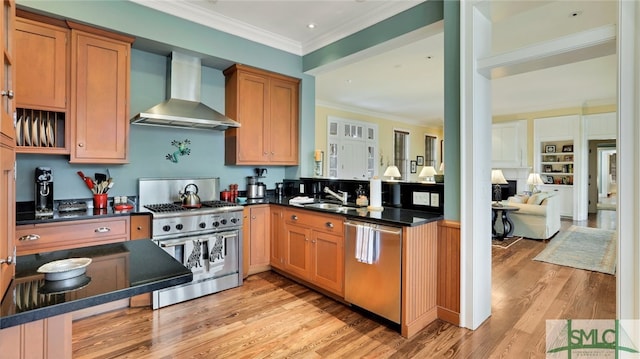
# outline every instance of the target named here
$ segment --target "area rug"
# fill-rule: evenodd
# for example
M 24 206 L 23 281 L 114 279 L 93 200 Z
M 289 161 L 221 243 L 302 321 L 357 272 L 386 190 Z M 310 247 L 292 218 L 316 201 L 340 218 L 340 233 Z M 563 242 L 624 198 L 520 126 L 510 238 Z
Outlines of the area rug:
M 535 257 L 534 260 L 565 266 L 611 274 L 615 274 L 616 258 L 616 232 L 612 230 L 607 230 L 594 228 L 574 226 L 573 225 L 565 231 L 562 231 L 555 236 L 542 252 Z
M 503 240 L 492 239 L 492 244 L 493 246 L 505 249 L 508 248 L 523 238 L 519 236 L 515 236 L 513 237 L 508 237 Z

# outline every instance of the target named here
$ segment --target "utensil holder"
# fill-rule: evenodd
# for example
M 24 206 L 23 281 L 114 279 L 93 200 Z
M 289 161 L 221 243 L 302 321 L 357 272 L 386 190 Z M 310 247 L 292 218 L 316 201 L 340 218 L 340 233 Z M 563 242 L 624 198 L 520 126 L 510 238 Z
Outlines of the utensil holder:
M 103 209 L 107 208 L 108 200 L 107 194 L 94 194 L 93 197 L 93 202 L 94 208 Z

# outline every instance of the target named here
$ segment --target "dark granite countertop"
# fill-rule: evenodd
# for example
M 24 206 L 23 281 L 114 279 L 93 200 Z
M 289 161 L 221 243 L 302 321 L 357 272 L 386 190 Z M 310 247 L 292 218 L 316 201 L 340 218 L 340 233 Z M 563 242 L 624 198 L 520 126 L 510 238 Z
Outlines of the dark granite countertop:
M 22 256 L 17 257 L 16 275 L 7 294 L 0 304 L 0 329 L 22 324 L 118 300 L 164 288 L 189 282 L 194 278 L 191 272 L 150 240 L 136 240 L 124 242 Z M 44 274 L 36 272 L 41 265 L 56 260 L 85 256 L 93 261 L 87 268 L 86 274 L 64 282 L 44 281 Z
M 51 216 L 41 217 L 36 217 L 32 201 L 28 202 L 20 202 L 16 203 L 16 225 L 20 225 L 46 223 L 91 219 L 119 216 L 128 216 L 137 211 L 135 205 L 132 209 L 119 211 L 110 206 L 104 209 L 88 208 L 85 210 L 65 212 L 61 212 L 56 209 Z
M 269 203 L 325 213 L 336 214 L 344 216 L 349 219 L 365 221 L 383 224 L 401 226 L 417 226 L 444 219 L 444 216 L 441 214 L 415 210 L 392 207 L 386 207 L 381 211 L 370 211 L 365 207 L 358 208 L 356 207 L 345 207 L 339 211 L 305 207 L 304 205 L 299 205 L 289 204 L 290 197 L 270 197 L 259 201 L 248 202 L 244 205 L 260 204 Z

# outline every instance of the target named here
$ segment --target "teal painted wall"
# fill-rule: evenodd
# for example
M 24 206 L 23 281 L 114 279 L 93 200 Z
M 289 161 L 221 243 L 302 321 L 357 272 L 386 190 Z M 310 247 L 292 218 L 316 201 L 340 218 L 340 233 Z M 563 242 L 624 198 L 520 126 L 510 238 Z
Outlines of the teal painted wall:
M 461 186 L 460 175 L 460 107 L 461 103 L 460 94 L 460 2 L 456 0 L 447 0 L 444 7 L 444 22 L 445 70 L 444 77 L 445 81 L 444 88 L 445 99 L 444 118 L 444 138 L 445 188 L 445 202 L 444 215 L 447 220 L 460 221 L 460 190 Z
M 137 178 L 142 177 L 216 176 L 221 178 L 221 186 L 226 187 L 232 183 L 238 183 L 240 189 L 245 189 L 246 177 L 252 175 L 254 166 L 224 166 L 224 133 L 217 131 L 196 131 L 192 130 L 130 125 L 130 163 L 125 165 L 98 165 L 70 164 L 67 156 L 29 155 L 18 154 L 17 181 L 18 185 L 16 196 L 18 201 L 33 200 L 33 180 L 35 167 L 40 166 L 52 167 L 54 176 L 54 199 L 89 198 L 91 194 L 76 173 L 79 169 L 91 177 L 96 172 L 104 172 L 108 167 L 116 183 L 109 195 L 133 195 L 137 193 Z M 164 56 L 133 50 L 131 62 L 131 114 L 145 110 L 163 100 L 165 96 L 165 82 L 166 60 Z M 221 71 L 204 67 L 202 74 L 202 101 L 211 107 L 220 111 L 224 111 L 224 76 Z M 181 156 L 177 164 L 165 159 L 166 154 L 174 152 L 176 148 L 171 146 L 171 141 L 189 139 L 191 152 L 190 156 Z M 269 189 L 285 177 L 285 167 L 270 166 L 265 181 Z
M 283 167 L 271 166 L 264 181 L 269 189 L 284 178 L 292 178 L 311 175 L 314 132 L 315 80 L 312 76 L 304 75 L 301 69 L 301 57 L 227 34 L 125 1 L 18 1 L 19 7 L 79 21 L 164 43 L 208 56 L 246 64 L 302 79 L 300 91 L 301 98 L 300 105 L 300 166 Z M 116 182 L 109 195 L 132 195 L 137 193 L 137 178 L 142 177 L 191 176 L 216 176 L 221 178 L 221 186 L 225 187 L 232 183 L 238 183 L 241 190 L 245 188 L 246 177 L 252 174 L 253 166 L 224 166 L 224 134 L 219 132 L 184 130 L 132 125 L 130 129 L 130 163 L 125 165 L 112 165 L 108 166 Z M 16 200 L 21 201 L 33 200 L 33 179 L 35 166 L 45 166 L 53 168 L 55 186 L 54 199 L 84 198 L 92 196 L 75 173 L 79 170 L 91 175 L 96 172 L 105 170 L 105 165 L 73 165 L 68 163 L 68 156 L 32 155 L 18 154 Z M 133 49 L 131 60 L 131 90 L 130 117 L 164 100 L 165 92 L 166 57 Z M 203 66 L 202 77 L 202 102 L 224 113 L 224 77 L 221 70 Z M 191 154 L 180 158 L 177 165 L 165 159 L 165 155 L 176 150 L 170 144 L 172 140 L 182 140 L 187 138 L 191 140 Z

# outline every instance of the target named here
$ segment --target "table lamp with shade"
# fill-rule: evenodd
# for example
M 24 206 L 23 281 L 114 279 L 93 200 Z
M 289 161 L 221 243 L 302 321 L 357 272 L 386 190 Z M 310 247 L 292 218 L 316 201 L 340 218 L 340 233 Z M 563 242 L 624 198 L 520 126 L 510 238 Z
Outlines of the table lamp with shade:
M 536 193 L 541 191 L 536 187 L 539 185 L 544 184 L 544 183 L 541 178 L 539 173 L 532 173 L 528 175 L 527 183 L 530 187 L 531 194 L 532 193 Z
M 498 170 L 492 170 L 491 175 L 491 183 L 493 186 L 493 191 L 492 200 L 496 202 L 495 205 L 500 205 L 500 201 L 502 200 L 502 189 L 501 184 L 508 184 L 501 170 L 497 169 Z
M 435 183 L 434 177 L 437 173 L 434 167 L 432 166 L 424 166 L 421 171 L 418 177 L 420 178 L 424 178 L 423 184 L 424 183 Z
M 395 178 L 396 177 L 401 177 L 400 171 L 399 170 L 397 166 L 393 165 L 387 167 L 383 175 L 383 176 L 388 177 L 389 177 L 389 181 L 396 181 Z

